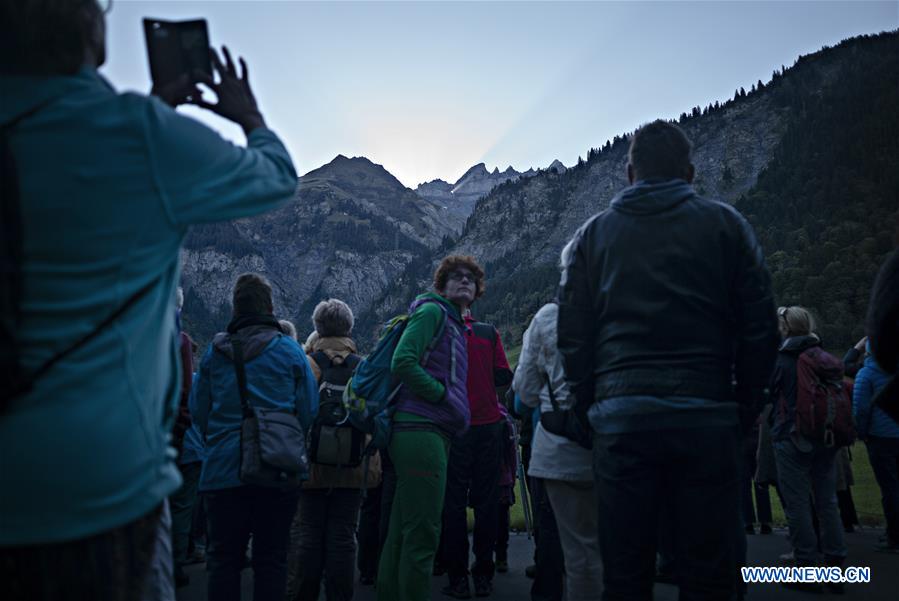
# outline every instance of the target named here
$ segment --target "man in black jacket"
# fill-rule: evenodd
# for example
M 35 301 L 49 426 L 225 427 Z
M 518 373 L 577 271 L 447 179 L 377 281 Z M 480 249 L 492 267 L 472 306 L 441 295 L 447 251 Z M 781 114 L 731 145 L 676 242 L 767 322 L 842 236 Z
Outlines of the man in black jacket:
M 651 599 L 659 513 L 666 503 L 674 520 L 675 553 L 682 599 L 725 599 L 733 596 L 738 559 L 740 422 L 750 426 L 775 358 L 778 340 L 770 277 L 751 227 L 731 205 L 699 198 L 692 186 L 691 143 L 677 126 L 657 120 L 633 134 L 627 171 L 631 185 L 614 198 L 609 208 L 590 219 L 575 233 L 573 250 L 561 280 L 558 341 L 567 377 L 580 406 L 591 405 L 587 414 L 594 432 L 594 468 L 599 500 L 599 537 L 604 566 L 604 599 Z

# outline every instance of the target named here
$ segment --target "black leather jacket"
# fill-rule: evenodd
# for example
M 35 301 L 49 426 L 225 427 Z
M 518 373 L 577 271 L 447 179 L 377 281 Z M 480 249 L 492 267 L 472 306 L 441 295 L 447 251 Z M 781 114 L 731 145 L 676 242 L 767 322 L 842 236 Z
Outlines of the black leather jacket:
M 701 198 L 685 180 L 643 181 L 623 190 L 607 209 L 590 219 L 576 232 L 561 281 L 558 341 L 569 383 L 581 401 L 632 395 L 677 396 L 756 403 L 761 396 L 773 368 L 779 341 L 769 273 L 751 227 L 731 205 Z

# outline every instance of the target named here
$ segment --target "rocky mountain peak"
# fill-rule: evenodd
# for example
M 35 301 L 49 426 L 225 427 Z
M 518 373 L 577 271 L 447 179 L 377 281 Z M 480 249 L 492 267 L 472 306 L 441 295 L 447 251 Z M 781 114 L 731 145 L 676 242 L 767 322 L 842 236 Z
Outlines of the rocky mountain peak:
M 557 159 L 555 159 L 546 170 L 550 171 L 555 172 L 559 174 L 564 173 L 568 170 L 563 163 Z
M 354 182 L 358 185 L 363 183 L 378 187 L 384 187 L 397 190 L 406 190 L 405 186 L 380 164 L 374 163 L 366 157 L 355 157 L 349 158 L 344 155 L 339 154 L 331 161 L 323 166 L 309 172 L 300 178 L 301 187 L 304 182 L 322 179 L 327 180 L 338 180 L 349 183 Z

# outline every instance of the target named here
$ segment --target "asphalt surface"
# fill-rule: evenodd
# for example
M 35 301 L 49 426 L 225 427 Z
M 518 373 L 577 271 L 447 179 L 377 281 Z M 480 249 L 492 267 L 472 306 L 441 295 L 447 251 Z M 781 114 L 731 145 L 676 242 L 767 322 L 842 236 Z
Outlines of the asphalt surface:
M 899 555 L 874 552 L 874 546 L 884 530 L 867 528 L 845 536 L 850 555 L 845 565 L 871 567 L 871 582 L 866 584 L 847 584 L 845 596 L 813 595 L 786 589 L 776 584 L 760 584 L 750 585 L 748 601 L 799 601 L 824 597 L 849 601 L 899 601 Z M 532 562 L 533 544 L 525 535 L 513 533 L 510 538 L 509 560 L 510 568 L 508 573 L 495 575 L 494 592 L 488 599 L 495 601 L 528 601 L 531 582 L 524 574 L 525 567 Z M 790 550 L 784 529 L 777 529 L 773 534 L 748 536 L 749 550 L 748 557 L 750 566 L 779 566 L 778 556 Z M 187 567 L 191 580 L 188 586 L 178 590 L 177 601 L 206 601 L 206 582 L 205 563 Z M 663 601 L 676 601 L 678 592 L 674 585 L 657 584 L 654 589 L 654 598 Z M 446 576 L 432 578 L 432 601 L 450 600 L 439 590 L 446 584 Z M 357 583 L 354 601 L 374 601 L 376 597 L 372 586 L 361 586 Z M 242 573 L 242 599 L 252 600 L 252 571 L 248 569 Z

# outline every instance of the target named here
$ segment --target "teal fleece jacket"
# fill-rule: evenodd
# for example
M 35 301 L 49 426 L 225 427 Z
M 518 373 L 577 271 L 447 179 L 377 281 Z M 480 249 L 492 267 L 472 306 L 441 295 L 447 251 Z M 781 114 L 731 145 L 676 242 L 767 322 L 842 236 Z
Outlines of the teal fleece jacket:
M 204 125 L 171 109 L 156 98 L 117 92 L 93 69 L 85 68 L 73 76 L 35 77 L 0 77 L 0 124 L 6 124 L 36 108 L 11 131 L 9 141 L 19 176 L 24 237 L 24 294 L 19 344 L 25 368 L 30 371 L 92 329 L 143 286 L 153 283 L 150 292 L 92 341 L 54 367 L 27 395 L 15 400 L 7 414 L 0 416 L 0 546 L 52 543 L 87 537 L 128 523 L 156 508 L 181 483 L 168 439 L 179 394 L 180 373 L 175 322 L 175 288 L 179 278 L 179 248 L 189 225 L 256 215 L 292 199 L 297 177 L 287 150 L 273 132 L 260 127 L 249 134 L 246 148 L 235 146 Z

